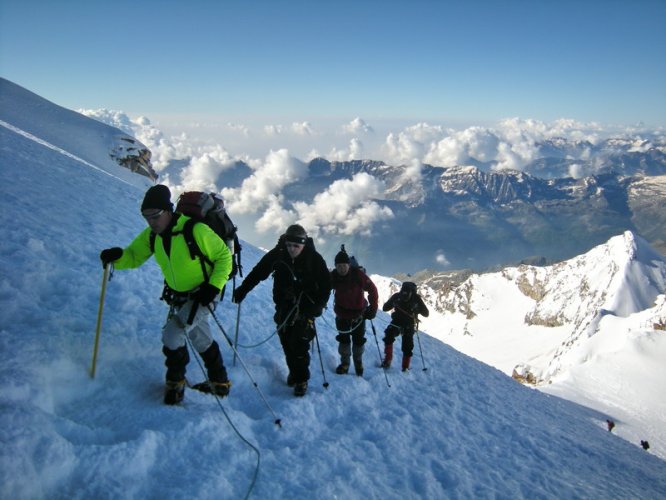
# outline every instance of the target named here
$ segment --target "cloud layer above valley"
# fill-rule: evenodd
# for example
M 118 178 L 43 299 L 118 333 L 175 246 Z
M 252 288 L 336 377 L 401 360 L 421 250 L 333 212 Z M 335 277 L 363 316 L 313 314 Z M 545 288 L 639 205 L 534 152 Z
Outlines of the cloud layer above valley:
M 474 126 L 458 129 L 421 122 L 393 130 L 372 124 L 360 117 L 334 125 L 317 124 L 305 121 L 282 124 L 276 123 L 254 126 L 238 123 L 207 125 L 200 123 L 181 123 L 177 133 L 167 133 L 146 117 L 132 119 L 123 113 L 105 110 L 81 110 L 86 114 L 135 136 L 151 150 L 153 165 L 163 181 L 177 194 L 185 190 L 208 190 L 222 193 L 231 213 L 252 215 L 257 233 L 277 234 L 291 223 L 298 222 L 322 240 L 331 235 L 367 234 L 377 222 L 389 220 L 394 214 L 376 201 L 382 200 L 385 185 L 368 174 L 360 174 L 351 179 L 336 181 L 309 200 L 294 200 L 284 196 L 285 187 L 308 177 L 308 161 L 320 156 L 330 161 L 373 160 L 396 166 L 404 166 L 403 181 L 418 182 L 423 164 L 446 167 L 470 165 L 482 166 L 488 170 L 521 169 L 544 155 L 544 148 L 555 148 L 561 157 L 570 161 L 569 175 L 576 177 L 590 175 L 595 146 L 612 137 L 630 144 L 631 150 L 642 151 L 666 144 L 666 132 L 662 130 L 647 130 L 640 127 L 622 128 L 562 119 L 549 123 L 531 119 L 508 118 L 491 127 Z M 233 168 L 241 161 L 251 169 L 251 173 L 238 188 L 225 185 L 225 171 Z

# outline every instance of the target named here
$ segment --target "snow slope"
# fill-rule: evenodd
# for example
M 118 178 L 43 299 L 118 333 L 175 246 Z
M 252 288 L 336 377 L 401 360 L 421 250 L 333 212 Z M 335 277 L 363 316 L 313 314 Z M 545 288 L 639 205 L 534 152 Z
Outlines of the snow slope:
M 0 219 L 7 230 L 0 242 L 0 345 L 3 353 L 2 378 L 0 477 L 1 498 L 324 498 L 660 498 L 666 496 L 666 462 L 606 430 L 606 414 L 521 386 L 500 372 L 457 351 L 428 335 L 419 335 L 424 355 L 415 357 L 413 371 L 405 373 L 379 370 L 375 337 L 368 333 L 365 378 L 334 375 L 338 349 L 330 309 L 317 321 L 321 359 L 313 350 L 311 388 L 305 398 L 295 398 L 285 383 L 286 368 L 273 328 L 269 281 L 262 284 L 246 299 L 240 311 L 240 361 L 233 367 L 231 351 L 221 332 L 218 336 L 234 385 L 230 397 L 219 402 L 209 396 L 189 391 L 181 408 L 162 405 L 164 367 L 159 333 L 167 310 L 158 299 L 162 281 L 152 260 L 139 270 L 115 272 L 107 287 L 96 378 L 89 376 L 102 273 L 98 255 L 101 248 L 125 244 L 145 226 L 138 212 L 146 181 L 137 175 L 135 183 L 84 164 L 72 137 L 67 154 L 0 125 Z M 238 309 L 226 299 L 216 312 L 228 336 L 233 336 Z M 247 272 L 262 252 L 246 243 L 243 258 Z M 193 383 L 203 376 L 194 358 L 187 376 Z M 382 313 L 374 321 L 379 339 L 389 319 Z

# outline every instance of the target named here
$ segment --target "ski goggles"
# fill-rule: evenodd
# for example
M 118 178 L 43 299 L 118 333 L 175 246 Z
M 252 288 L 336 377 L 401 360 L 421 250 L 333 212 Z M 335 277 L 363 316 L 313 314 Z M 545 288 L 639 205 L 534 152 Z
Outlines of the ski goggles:
M 163 214 L 165 210 L 162 209 L 152 214 L 142 214 L 145 220 L 150 221 L 156 220 L 157 219 Z

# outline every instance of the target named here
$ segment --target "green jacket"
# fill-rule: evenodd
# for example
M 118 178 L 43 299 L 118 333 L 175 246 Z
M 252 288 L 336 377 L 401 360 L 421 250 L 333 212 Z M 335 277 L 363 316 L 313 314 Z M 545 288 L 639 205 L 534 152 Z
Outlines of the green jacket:
M 155 237 L 154 250 L 155 259 L 162 271 L 167 284 L 172 289 L 178 292 L 187 292 L 200 286 L 205 280 L 199 258 L 191 258 L 185 239 L 182 233 L 185 222 L 189 217 L 183 215 L 173 214 L 177 219 L 172 227 L 166 229 L 164 233 Z M 205 264 L 209 279 L 209 283 L 220 289 L 224 286 L 232 269 L 232 255 L 224 242 L 208 225 L 201 223 L 196 223 L 193 229 L 194 238 L 202 252 L 214 265 Z M 137 268 L 149 259 L 152 254 L 150 246 L 151 227 L 147 227 L 124 249 L 122 257 L 114 262 L 115 269 L 124 269 Z M 171 248 L 168 256 L 165 250 L 163 241 L 171 235 Z

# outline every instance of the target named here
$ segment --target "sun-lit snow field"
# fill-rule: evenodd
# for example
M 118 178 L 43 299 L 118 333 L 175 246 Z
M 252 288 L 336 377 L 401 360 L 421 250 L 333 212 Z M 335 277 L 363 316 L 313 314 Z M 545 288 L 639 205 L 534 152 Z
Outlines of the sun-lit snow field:
M 116 271 L 107 286 L 96 378 L 89 375 L 102 275 L 98 254 L 103 247 L 127 244 L 145 225 L 138 212 L 146 182 L 139 177 L 128 182 L 119 166 L 96 164 L 104 173 L 80 160 L 86 144 L 78 144 L 75 136 L 66 136 L 55 149 L 4 126 L 0 126 L 0 219 L 7 230 L 0 242 L 0 345 L 3 352 L 0 473 L 2 498 L 288 498 L 629 498 L 660 498 L 666 494 L 666 462 L 649 451 L 606 430 L 605 418 L 634 421 L 634 412 L 654 416 L 648 404 L 664 392 L 658 387 L 642 408 L 624 407 L 609 415 L 517 384 L 499 370 L 470 358 L 431 336 L 420 334 L 423 357 L 417 352 L 411 372 L 381 371 L 375 337 L 368 331 L 365 377 L 335 375 L 337 348 L 330 309 L 318 321 L 319 350 L 313 346 L 310 390 L 304 398 L 295 398 L 285 383 L 286 369 L 278 340 L 273 334 L 270 281 L 263 283 L 242 303 L 239 328 L 240 360 L 233 366 L 233 355 L 221 331 L 218 337 L 234 385 L 230 397 L 221 401 L 189 390 L 181 408 L 162 405 L 164 366 L 159 333 L 167 311 L 159 299 L 162 280 L 152 260 L 138 271 Z M 234 335 L 238 309 L 226 297 L 216 312 L 228 336 Z M 247 243 L 242 254 L 247 272 L 262 252 Z M 374 321 L 379 342 L 389 318 L 380 313 Z M 194 357 L 187 376 L 192 383 L 203 377 Z M 650 438 L 648 425 L 664 426 L 650 419 L 641 438 Z

